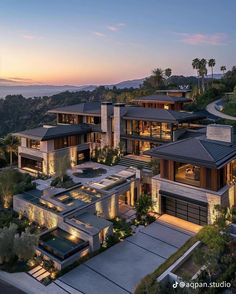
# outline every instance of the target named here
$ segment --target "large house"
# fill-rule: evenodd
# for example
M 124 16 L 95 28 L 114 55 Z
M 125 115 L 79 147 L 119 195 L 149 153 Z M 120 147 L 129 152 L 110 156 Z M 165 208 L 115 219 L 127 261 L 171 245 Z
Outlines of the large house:
M 235 187 L 236 163 L 236 145 L 232 126 L 216 125 L 208 125 L 206 135 L 192 138 L 188 138 L 161 146 L 148 151 L 147 154 L 155 158 L 160 158 L 160 174 L 152 178 L 152 197 L 155 204 L 155 211 L 161 214 L 165 213 L 200 225 L 214 222 L 215 212 L 215 205 L 221 205 L 225 207 L 231 207 L 236 204 Z
M 134 106 L 127 106 L 121 103 L 117 103 L 113 105 L 109 102 L 91 102 L 67 106 L 48 111 L 57 115 L 57 126 L 45 126 L 34 129 L 23 131 L 16 134 L 22 140 L 19 149 L 19 168 L 32 172 L 50 175 L 55 173 L 55 164 L 58 158 L 64 156 L 68 156 L 72 166 L 89 159 L 90 155 L 96 146 L 99 147 L 110 146 L 115 148 L 122 144 L 126 154 L 132 154 L 141 155 L 145 151 L 165 143 L 178 140 L 184 134 L 187 129 L 199 129 L 199 121 L 205 117 L 200 113 L 194 113 L 157 108 L 149 108 Z
M 57 191 L 50 188 L 44 191 L 35 190 L 14 196 L 13 205 L 14 210 L 25 214 L 29 219 L 47 227 L 48 231 L 41 236 L 37 252 L 54 261 L 55 266 L 59 269 L 66 267 L 77 259 L 91 252 L 97 251 L 106 238 L 112 233 L 112 224 L 110 220 L 122 214 L 122 205 L 126 205 L 132 210 L 141 192 L 150 193 L 154 204 L 154 210 L 159 214 L 167 214 L 200 225 L 214 222 L 216 204 L 228 207 L 235 205 L 236 145 L 234 141 L 233 129 L 231 126 L 209 125 L 205 127 L 199 123 L 206 117 L 200 113 L 193 113 L 168 109 L 158 102 L 155 107 L 145 106 L 128 106 L 122 103 L 113 104 L 109 102 L 90 102 L 53 109 L 48 112 L 57 115 L 57 124 L 53 126 L 45 126 L 17 133 L 21 141 L 19 148 L 19 169 L 38 174 L 54 175 L 59 161 L 68 159 L 72 167 L 89 160 L 92 153 L 96 147 L 102 148 L 108 146 L 115 148 L 122 144 L 127 155 L 120 164 L 121 169 L 114 174 L 108 175 L 99 180 L 93 180 L 64 191 Z M 153 176 L 152 171 L 145 168 L 141 169 L 129 162 L 131 156 L 141 160 L 155 158 L 160 159 L 160 174 Z M 57 242 L 51 242 L 58 239 L 62 243 L 70 244 L 64 252 L 57 246 Z M 188 99 L 175 94 L 176 99 Z M 172 101 L 176 100 L 171 96 Z

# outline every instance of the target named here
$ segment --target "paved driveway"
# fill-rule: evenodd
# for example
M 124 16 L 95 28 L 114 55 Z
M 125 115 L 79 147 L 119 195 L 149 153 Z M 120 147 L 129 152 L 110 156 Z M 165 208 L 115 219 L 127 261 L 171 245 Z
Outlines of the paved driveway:
M 223 113 L 217 110 L 216 108 L 217 104 L 220 105 L 222 104 L 222 99 L 218 99 L 220 100 L 217 100 L 207 105 L 206 110 L 210 113 L 221 118 L 231 120 L 236 121 L 236 117 L 231 116 Z
M 160 220 L 158 220 L 137 233 L 102 253 L 92 258 L 83 264 L 74 269 L 60 278 L 60 282 L 64 283 L 83 293 L 90 294 L 100 294 L 108 293 L 117 294 L 132 293 L 140 280 L 146 275 L 152 272 L 189 239 L 193 234 L 189 232 L 168 224 Z

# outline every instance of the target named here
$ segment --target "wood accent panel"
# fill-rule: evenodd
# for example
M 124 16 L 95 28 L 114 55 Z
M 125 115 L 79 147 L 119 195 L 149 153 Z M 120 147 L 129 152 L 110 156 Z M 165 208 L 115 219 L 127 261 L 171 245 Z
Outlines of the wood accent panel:
M 169 160 L 168 163 L 168 179 L 172 181 L 174 181 L 174 161 Z
M 211 172 L 211 188 L 213 191 L 217 191 L 218 189 L 218 174 L 217 169 L 212 169 Z
M 164 178 L 164 160 L 162 159 L 160 159 L 160 177 L 163 178 Z
M 200 167 L 200 187 L 202 188 L 206 188 L 206 168 L 204 167 Z

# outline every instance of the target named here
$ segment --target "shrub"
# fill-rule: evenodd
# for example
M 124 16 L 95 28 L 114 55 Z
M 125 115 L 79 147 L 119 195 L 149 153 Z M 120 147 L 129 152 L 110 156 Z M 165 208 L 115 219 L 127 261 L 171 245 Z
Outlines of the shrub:
M 64 175 L 63 178 L 57 177 L 52 180 L 51 185 L 52 186 L 56 187 L 57 188 L 69 188 L 76 184 L 73 182 L 72 178 L 67 175 Z
M 22 193 L 22 192 L 33 189 L 36 187 L 35 183 L 32 183 L 32 178 L 29 174 L 25 174 L 21 173 L 17 170 L 13 169 L 7 169 L 3 171 L 2 171 L 0 175 L 0 192 L 2 203 L 5 209 L 11 207 L 12 203 L 12 198 L 14 194 Z

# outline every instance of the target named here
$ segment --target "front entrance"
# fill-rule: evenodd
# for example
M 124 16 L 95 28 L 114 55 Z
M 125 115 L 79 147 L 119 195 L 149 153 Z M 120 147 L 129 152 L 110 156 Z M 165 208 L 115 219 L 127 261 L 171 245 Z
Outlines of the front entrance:
M 195 202 L 185 198 L 179 199 L 176 197 L 174 197 L 166 195 L 162 195 L 161 198 L 161 205 L 162 213 L 165 213 L 182 219 L 199 225 L 206 225 L 207 223 L 207 204 L 198 202 L 198 203 Z

